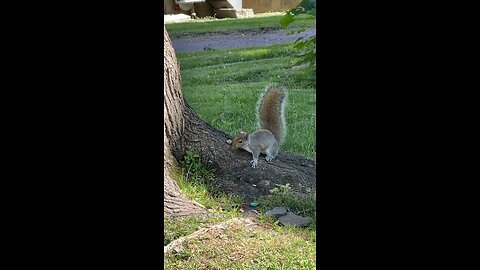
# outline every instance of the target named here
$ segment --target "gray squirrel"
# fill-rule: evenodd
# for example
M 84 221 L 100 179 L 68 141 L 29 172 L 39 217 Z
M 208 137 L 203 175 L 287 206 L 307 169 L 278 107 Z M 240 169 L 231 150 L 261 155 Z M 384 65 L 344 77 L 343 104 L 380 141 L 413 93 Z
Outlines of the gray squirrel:
M 268 85 L 259 98 L 256 110 L 257 121 L 259 129 L 250 134 L 240 129 L 232 141 L 227 141 L 231 146 L 232 150 L 236 150 L 240 148 L 252 153 L 253 160 L 250 162 L 255 169 L 258 164 L 258 158 L 261 153 L 266 155 L 266 161 L 269 162 L 275 158 L 286 135 L 286 125 L 284 115 L 284 109 L 286 105 L 287 96 L 285 91 L 278 85 Z

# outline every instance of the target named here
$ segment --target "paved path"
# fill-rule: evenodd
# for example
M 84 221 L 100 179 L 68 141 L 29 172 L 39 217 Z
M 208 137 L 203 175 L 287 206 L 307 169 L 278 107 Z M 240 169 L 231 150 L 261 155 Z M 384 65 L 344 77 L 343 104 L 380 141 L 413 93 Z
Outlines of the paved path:
M 178 37 L 171 37 L 172 43 L 176 52 L 193 51 L 199 51 L 211 49 L 221 49 L 247 47 L 251 47 L 266 46 L 276 44 L 281 44 L 293 42 L 298 38 L 302 36 L 312 36 L 316 34 L 316 28 L 309 28 L 304 32 L 299 34 L 285 35 L 292 30 L 287 29 L 283 30 L 272 30 L 256 31 L 248 30 L 225 33 L 217 33 L 213 35 L 210 33 L 190 35 Z

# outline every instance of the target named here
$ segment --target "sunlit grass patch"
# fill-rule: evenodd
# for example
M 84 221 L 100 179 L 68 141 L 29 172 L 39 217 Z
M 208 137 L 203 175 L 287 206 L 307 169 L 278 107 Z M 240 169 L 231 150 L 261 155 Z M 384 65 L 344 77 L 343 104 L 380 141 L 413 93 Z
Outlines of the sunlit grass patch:
M 310 71 L 305 67 L 294 66 L 291 57 L 293 51 L 290 45 L 274 45 L 273 46 L 198 52 L 188 52 L 177 53 L 182 77 L 182 87 L 187 100 L 201 118 L 205 120 L 214 127 L 223 131 L 233 136 L 241 128 L 251 132 L 257 128 L 255 113 L 256 103 L 261 92 L 269 83 L 277 83 L 284 86 L 288 93 L 288 101 L 285 114 L 287 125 L 287 136 L 282 148 L 290 152 L 312 158 L 316 157 L 316 82 Z
M 165 256 L 165 265 L 168 265 L 169 269 L 223 269 L 315 269 L 316 265 L 316 259 L 315 255 L 316 251 L 315 243 L 293 233 L 282 233 L 272 230 L 253 228 L 241 223 L 235 223 L 230 226 L 220 235 L 207 235 L 198 239 L 192 239 L 183 250 L 177 253 L 173 252 L 169 253 Z

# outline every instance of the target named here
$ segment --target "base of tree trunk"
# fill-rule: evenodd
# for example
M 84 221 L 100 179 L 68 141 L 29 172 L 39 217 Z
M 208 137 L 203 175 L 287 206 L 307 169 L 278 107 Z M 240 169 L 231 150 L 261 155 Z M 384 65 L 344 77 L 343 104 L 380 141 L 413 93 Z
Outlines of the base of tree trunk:
M 316 190 L 316 162 L 307 158 L 291 154 L 284 151 L 280 151 L 277 157 L 270 162 L 266 161 L 263 155 L 260 156 L 257 168 L 252 168 L 250 162 L 253 159 L 251 154 L 243 150 L 232 151 L 227 143 L 227 139 L 233 139 L 228 135 L 215 129 L 205 122 L 196 116 L 192 109 L 188 106 L 186 116 L 187 122 L 186 126 L 184 150 L 173 152 L 176 158 L 181 159 L 185 153 L 185 149 L 194 149 L 201 155 L 203 162 L 212 166 L 216 172 L 216 178 L 211 182 L 220 188 L 225 193 L 241 195 L 247 197 L 251 197 L 269 194 L 269 191 L 279 185 L 284 185 L 288 183 L 296 192 L 307 193 L 307 189 Z

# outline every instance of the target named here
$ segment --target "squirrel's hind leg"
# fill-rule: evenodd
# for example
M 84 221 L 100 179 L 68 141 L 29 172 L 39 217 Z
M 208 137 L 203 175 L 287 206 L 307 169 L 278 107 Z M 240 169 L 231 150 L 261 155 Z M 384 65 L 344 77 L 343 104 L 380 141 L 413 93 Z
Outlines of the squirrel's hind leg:
M 265 152 L 266 156 L 265 158 L 267 162 L 269 162 L 274 159 L 277 155 L 278 153 L 278 149 L 277 151 L 271 150 L 271 148 L 269 148 L 268 150 L 267 148 L 266 154 Z

